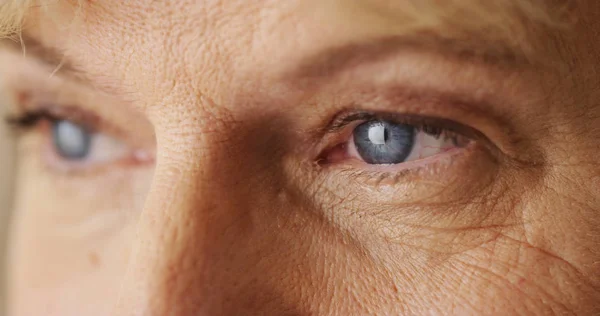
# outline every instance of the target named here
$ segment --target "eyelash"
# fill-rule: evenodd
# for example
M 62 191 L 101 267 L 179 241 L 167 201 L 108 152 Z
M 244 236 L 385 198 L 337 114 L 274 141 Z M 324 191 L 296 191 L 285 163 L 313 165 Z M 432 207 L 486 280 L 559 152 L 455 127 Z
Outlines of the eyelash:
M 38 110 L 26 112 L 20 115 L 7 117 L 6 121 L 11 126 L 20 131 L 27 131 L 36 127 L 42 122 L 48 121 L 46 122 L 54 123 L 63 120 L 68 120 L 83 126 L 92 132 L 95 132 L 99 123 L 99 118 L 79 110 L 67 108 L 52 107 L 54 108 L 43 108 Z
M 332 133 L 337 132 L 350 124 L 363 122 L 373 120 L 385 120 L 394 122 L 400 124 L 404 124 L 413 126 L 419 130 L 435 136 L 439 136 L 445 133 L 452 133 L 456 135 L 461 135 L 473 138 L 482 138 L 482 134 L 471 128 L 451 120 L 409 114 L 389 113 L 377 113 L 365 111 L 351 111 L 351 112 L 340 114 L 333 119 L 326 131 L 328 133 Z

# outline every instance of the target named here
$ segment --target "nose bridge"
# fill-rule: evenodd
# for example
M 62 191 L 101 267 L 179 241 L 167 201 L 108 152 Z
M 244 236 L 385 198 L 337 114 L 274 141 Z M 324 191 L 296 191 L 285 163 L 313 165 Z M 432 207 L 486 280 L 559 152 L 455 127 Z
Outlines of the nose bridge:
M 122 287 L 117 315 L 194 315 L 210 310 L 209 303 L 217 301 L 214 280 L 216 280 L 214 265 L 221 264 L 219 249 L 226 246 L 231 250 L 231 238 L 225 239 L 224 230 L 235 235 L 234 229 L 243 213 L 235 196 L 240 183 L 234 179 L 239 175 L 239 168 L 235 159 L 224 157 L 230 154 L 220 146 L 224 143 L 215 138 L 225 136 L 213 132 L 207 136 L 180 141 L 176 149 L 166 149 L 159 154 L 153 185 L 137 225 L 138 230 L 129 261 L 129 268 Z

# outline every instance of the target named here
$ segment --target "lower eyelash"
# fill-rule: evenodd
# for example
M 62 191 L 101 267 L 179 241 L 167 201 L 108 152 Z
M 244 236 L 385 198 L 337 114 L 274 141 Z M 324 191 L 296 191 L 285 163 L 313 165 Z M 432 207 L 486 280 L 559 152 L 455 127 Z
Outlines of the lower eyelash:
M 401 182 L 409 182 L 426 176 L 429 174 L 434 175 L 444 171 L 462 156 L 475 149 L 476 144 L 472 142 L 472 145 L 465 148 L 457 148 L 445 153 L 443 157 L 434 156 L 416 161 L 407 162 L 400 168 L 396 165 L 361 165 L 362 170 L 348 163 L 320 166 L 324 168 L 337 173 L 348 178 L 370 186 L 391 186 Z
M 350 167 L 345 167 L 343 166 L 334 171 L 338 176 L 342 176 L 365 185 L 377 187 L 379 186 L 394 185 L 409 176 L 419 174 L 419 169 L 404 169 L 396 172 L 384 171 L 380 171 L 362 170 Z

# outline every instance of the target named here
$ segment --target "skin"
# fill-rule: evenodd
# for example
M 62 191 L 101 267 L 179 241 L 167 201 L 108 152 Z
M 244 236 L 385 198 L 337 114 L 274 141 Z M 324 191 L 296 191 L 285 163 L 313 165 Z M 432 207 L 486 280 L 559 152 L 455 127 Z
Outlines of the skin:
M 64 2 L 48 11 L 32 9 L 23 38 L 61 52 L 69 62 L 62 65 L 43 63 L 30 45 L 28 57 L 8 46 L 1 52 L 2 86 L 17 112 L 48 102 L 100 117 L 97 129 L 128 145 L 126 154 L 76 167 L 52 154 L 47 123 L 21 134 L 16 203 L 10 241 L 9 304 L 11 315 L 573 315 L 600 314 L 600 168 L 596 158 L 600 152 L 600 115 L 597 61 L 600 56 L 596 1 L 578 1 L 571 31 L 548 33 L 534 29 L 505 46 L 527 53 L 526 43 L 540 43 L 527 58 L 495 62 L 430 42 L 371 47 L 369 53 L 340 68 L 330 64 L 349 51 L 335 48 L 393 36 L 429 39 L 381 11 L 365 11 L 356 2 L 290 1 L 115 1 L 89 2 L 78 10 Z M 336 157 L 324 165 L 319 159 L 344 132 L 321 133 L 337 114 L 348 109 L 425 116 L 456 121 L 486 138 L 473 137 L 470 147 L 397 166 L 373 166 L 357 160 Z M 460 28 L 451 21 L 430 30 L 451 36 Z M 484 53 L 484 38 L 469 38 L 469 49 Z M 73 78 L 70 68 L 80 68 L 86 73 Z

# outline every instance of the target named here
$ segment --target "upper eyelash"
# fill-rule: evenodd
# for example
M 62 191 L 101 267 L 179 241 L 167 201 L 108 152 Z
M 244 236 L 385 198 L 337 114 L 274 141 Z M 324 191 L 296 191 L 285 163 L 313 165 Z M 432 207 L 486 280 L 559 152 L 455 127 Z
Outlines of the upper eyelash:
M 44 120 L 53 123 L 63 120 L 71 121 L 86 128 L 91 132 L 95 132 L 99 123 L 99 118 L 95 116 L 75 108 L 67 107 L 48 107 L 26 112 L 20 115 L 9 116 L 6 119 L 7 124 L 16 128 L 25 130 L 33 128 L 39 123 Z
M 24 114 L 20 116 L 11 116 L 7 117 L 5 121 L 10 125 L 17 128 L 22 129 L 28 129 L 36 126 L 39 122 L 43 120 L 47 120 L 51 122 L 55 122 L 61 120 L 61 119 L 50 113 L 46 111 L 37 111 L 35 112 L 29 112 Z
M 409 114 L 383 113 L 377 113 L 362 111 L 357 111 L 336 117 L 329 125 L 326 130 L 327 133 L 334 133 L 352 123 L 359 121 L 384 120 L 413 126 L 418 130 L 422 131 L 437 138 L 445 134 L 454 135 L 458 134 L 475 139 L 487 139 L 483 134 L 473 129 L 456 122 L 450 120 L 420 116 Z
M 374 114 L 369 112 L 365 112 L 361 111 L 362 112 L 357 112 L 351 113 L 341 116 L 337 116 L 329 125 L 326 130 L 329 133 L 338 131 L 339 130 L 353 122 L 358 121 L 365 121 L 372 120 L 378 117 Z

